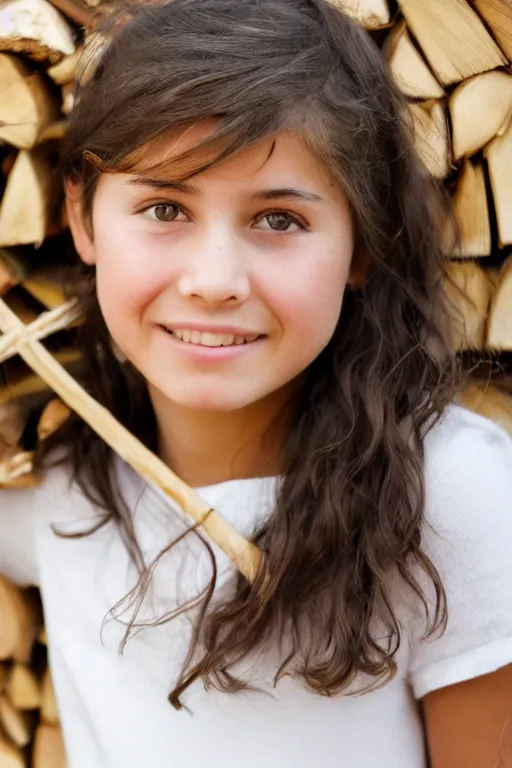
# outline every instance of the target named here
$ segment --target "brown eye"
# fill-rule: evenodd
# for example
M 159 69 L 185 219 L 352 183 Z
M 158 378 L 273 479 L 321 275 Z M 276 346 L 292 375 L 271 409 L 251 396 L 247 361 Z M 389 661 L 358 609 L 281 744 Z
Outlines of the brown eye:
M 293 216 L 285 212 L 268 213 L 261 217 L 257 223 L 259 227 L 267 231 L 282 232 L 296 231 L 305 229 L 305 227 Z
M 270 227 L 275 230 L 279 231 L 283 231 L 287 230 L 292 222 L 291 218 L 283 214 L 272 214 L 267 217 Z
M 164 222 L 168 222 L 172 221 L 176 218 L 180 211 L 179 207 L 174 204 L 159 204 L 150 208 L 154 213 L 154 217 L 158 220 Z

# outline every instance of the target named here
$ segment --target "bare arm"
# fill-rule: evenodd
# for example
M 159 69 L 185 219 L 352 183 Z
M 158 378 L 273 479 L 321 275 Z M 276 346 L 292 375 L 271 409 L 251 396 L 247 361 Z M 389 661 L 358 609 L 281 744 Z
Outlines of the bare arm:
M 493 673 L 431 692 L 423 700 L 427 740 L 432 768 L 512 768 L 512 664 Z

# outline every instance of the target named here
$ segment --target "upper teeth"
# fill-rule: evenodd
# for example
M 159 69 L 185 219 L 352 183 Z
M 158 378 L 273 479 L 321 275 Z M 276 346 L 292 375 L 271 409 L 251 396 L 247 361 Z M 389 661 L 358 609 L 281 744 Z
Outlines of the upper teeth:
M 227 346 L 236 344 L 237 345 L 256 340 L 257 335 L 255 334 L 249 336 L 218 334 L 207 332 L 200 332 L 195 330 L 177 329 L 173 329 L 172 334 L 179 340 L 188 343 L 197 344 L 212 347 Z

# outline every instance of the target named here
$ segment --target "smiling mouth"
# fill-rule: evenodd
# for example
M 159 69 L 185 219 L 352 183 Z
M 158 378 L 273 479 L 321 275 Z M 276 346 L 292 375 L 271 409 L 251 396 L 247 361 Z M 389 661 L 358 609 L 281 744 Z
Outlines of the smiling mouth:
M 202 332 L 194 330 L 180 329 L 172 329 L 162 326 L 165 330 L 177 340 L 184 343 L 208 347 L 216 347 L 237 346 L 252 343 L 263 337 L 258 334 L 241 335 L 225 334 L 218 334 L 211 332 Z

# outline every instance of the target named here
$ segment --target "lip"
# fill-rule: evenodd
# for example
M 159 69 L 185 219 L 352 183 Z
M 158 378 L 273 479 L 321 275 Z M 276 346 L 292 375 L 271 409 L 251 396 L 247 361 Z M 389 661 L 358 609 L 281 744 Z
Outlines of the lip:
M 201 363 L 230 361 L 257 349 L 265 337 L 260 334 L 256 340 L 242 344 L 227 346 L 210 347 L 181 341 L 176 338 L 169 329 L 173 326 L 159 325 L 158 328 L 176 351 L 190 361 Z M 179 328 L 230 335 L 254 335 L 240 329 L 228 326 L 219 326 L 213 329 L 204 325 L 195 324 L 187 325 L 176 325 L 175 328 Z

